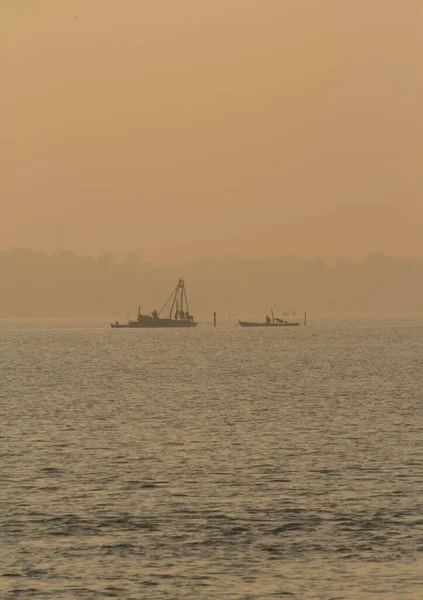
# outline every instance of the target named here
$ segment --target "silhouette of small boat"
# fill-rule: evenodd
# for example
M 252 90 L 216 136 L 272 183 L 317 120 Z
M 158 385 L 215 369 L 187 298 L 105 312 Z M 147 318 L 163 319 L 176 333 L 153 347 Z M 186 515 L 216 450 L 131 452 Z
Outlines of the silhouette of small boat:
M 301 324 L 298 322 L 288 322 L 274 316 L 273 310 L 271 311 L 272 317 L 266 316 L 266 320 L 264 322 L 244 321 L 239 321 L 239 324 L 243 327 L 279 327 L 294 326 L 298 326 Z
M 275 318 L 275 322 L 269 322 L 271 323 L 263 322 L 243 321 L 239 321 L 239 324 L 243 327 L 279 327 L 294 326 L 298 326 L 301 324 L 298 322 L 286 322 L 288 321 L 278 322 Z

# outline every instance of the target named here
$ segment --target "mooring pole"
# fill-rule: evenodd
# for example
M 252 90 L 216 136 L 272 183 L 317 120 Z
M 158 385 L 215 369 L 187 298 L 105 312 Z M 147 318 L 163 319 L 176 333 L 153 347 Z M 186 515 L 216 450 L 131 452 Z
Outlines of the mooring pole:
M 307 324 L 307 313 L 308 312 L 304 311 L 304 326 L 308 325 Z
M 213 311 L 213 315 L 214 327 L 216 327 L 217 320 L 217 316 L 215 311 Z

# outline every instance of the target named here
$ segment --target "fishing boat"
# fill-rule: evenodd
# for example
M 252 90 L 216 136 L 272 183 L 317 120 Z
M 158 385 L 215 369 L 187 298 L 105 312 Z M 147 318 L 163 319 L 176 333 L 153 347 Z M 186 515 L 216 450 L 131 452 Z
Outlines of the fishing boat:
M 298 326 L 301 324 L 298 322 L 289 322 L 285 320 L 278 318 L 274 316 L 273 310 L 271 311 L 272 317 L 266 316 L 265 322 L 245 321 L 239 321 L 240 327 L 281 327 L 294 326 Z
M 120 323 L 117 321 L 111 324 L 111 328 L 185 328 L 196 327 L 197 323 L 194 318 L 190 313 L 184 280 L 180 278 L 177 285 L 163 307 L 158 313 L 155 309 L 150 315 L 141 314 L 139 306 L 137 319 L 130 320 L 126 323 Z M 167 307 L 169 310 L 166 316 L 161 316 Z
M 301 324 L 298 322 L 286 322 L 288 321 L 280 322 L 269 322 L 271 323 L 265 322 L 243 321 L 238 321 L 241 326 L 244 327 L 281 327 L 294 326 L 298 326 Z

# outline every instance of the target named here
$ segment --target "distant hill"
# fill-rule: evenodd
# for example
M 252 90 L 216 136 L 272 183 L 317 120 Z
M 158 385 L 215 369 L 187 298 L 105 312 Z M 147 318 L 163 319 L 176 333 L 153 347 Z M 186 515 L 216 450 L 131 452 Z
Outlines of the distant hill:
M 334 265 L 325 264 L 318 258 L 308 260 L 292 256 L 272 259 L 247 261 L 237 257 L 228 257 L 224 259 L 202 258 L 184 265 L 156 267 L 144 262 L 137 255 L 129 255 L 124 261 L 118 261 L 108 254 L 98 258 L 78 256 L 67 251 L 51 255 L 19 248 L 14 248 L 0 253 L 0 317 L 115 317 L 119 319 L 135 315 L 138 305 L 146 312 L 161 308 L 180 276 L 185 278 L 191 309 L 198 319 L 216 310 L 222 316 L 263 316 L 273 308 L 276 314 L 295 309 L 299 316 L 305 307 L 312 316 L 415 316 L 423 313 L 423 259 L 412 257 L 391 257 L 378 252 L 363 259 L 352 261 L 341 259 Z

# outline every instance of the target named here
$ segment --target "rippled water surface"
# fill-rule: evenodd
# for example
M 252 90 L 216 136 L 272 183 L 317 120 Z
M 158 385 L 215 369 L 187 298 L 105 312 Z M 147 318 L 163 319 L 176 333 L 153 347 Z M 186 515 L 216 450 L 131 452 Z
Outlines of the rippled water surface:
M 423 599 L 423 321 L 386 321 L 320 321 L 301 328 L 246 330 L 231 322 L 215 329 L 205 324 L 194 330 L 114 330 L 94 322 L 0 322 L 0 598 L 22 598 L 223 599 Z

